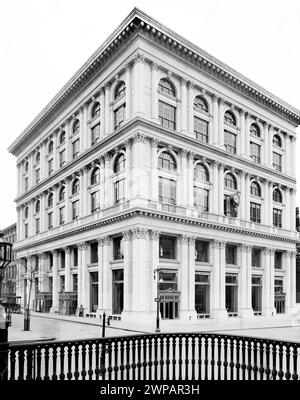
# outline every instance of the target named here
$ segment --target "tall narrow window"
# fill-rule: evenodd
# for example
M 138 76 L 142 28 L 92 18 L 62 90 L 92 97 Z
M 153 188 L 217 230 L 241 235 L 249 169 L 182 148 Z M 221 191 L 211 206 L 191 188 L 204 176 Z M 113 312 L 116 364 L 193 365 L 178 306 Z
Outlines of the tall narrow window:
M 91 211 L 92 213 L 97 211 L 100 210 L 100 192 L 98 191 L 91 193 Z
M 74 220 L 78 219 L 79 215 L 79 200 L 72 202 L 72 220 Z
M 115 91 L 114 95 L 114 99 L 116 100 L 125 95 L 126 91 L 126 86 L 124 82 L 125 81 L 123 81 L 119 83 L 116 88 Z
M 195 116 L 194 117 L 194 130 L 195 138 L 200 141 L 203 142 L 208 143 L 208 122 L 202 119 Z
M 115 204 L 121 203 L 121 202 L 125 201 L 125 179 L 121 179 L 121 180 L 116 181 L 114 185 L 115 200 Z
M 226 151 L 230 152 L 228 153 L 236 154 L 237 150 L 237 143 L 236 134 L 233 133 L 226 130 L 224 132 L 224 144 Z
M 273 167 L 276 171 L 281 172 L 282 170 L 282 155 L 279 154 L 275 152 L 273 152 Z
M 117 108 L 114 112 L 114 129 L 116 130 L 123 126 L 125 119 L 125 104 L 123 104 Z
M 72 156 L 74 160 L 79 154 L 79 139 L 75 140 L 72 144 Z
M 164 151 L 160 153 L 158 160 L 158 167 L 169 172 L 175 172 L 177 169 L 177 167 L 175 159 L 170 153 Z
M 99 168 L 94 168 L 94 169 L 91 175 L 91 185 L 93 185 L 99 183 L 100 179 L 100 172 Z
M 72 132 L 74 136 L 75 135 L 78 134 L 80 130 L 80 123 L 78 119 L 76 119 L 73 124 Z
M 98 117 L 99 115 L 100 117 L 100 104 L 101 103 L 97 102 L 93 105 L 91 113 L 91 118 L 94 119 Z
M 91 144 L 93 145 L 98 142 L 98 141 L 100 137 L 100 123 L 97 124 L 91 128 Z
M 170 211 L 175 212 L 176 198 L 176 181 L 174 180 L 160 177 L 159 180 L 159 202 L 163 204 L 163 209 L 167 211 Z
M 261 162 L 261 146 L 258 144 L 251 142 L 250 143 L 251 158 L 255 163 L 260 164 Z
M 159 101 L 159 120 L 162 126 L 163 126 L 167 128 L 175 130 L 176 128 L 176 108 L 173 106 L 162 101 Z

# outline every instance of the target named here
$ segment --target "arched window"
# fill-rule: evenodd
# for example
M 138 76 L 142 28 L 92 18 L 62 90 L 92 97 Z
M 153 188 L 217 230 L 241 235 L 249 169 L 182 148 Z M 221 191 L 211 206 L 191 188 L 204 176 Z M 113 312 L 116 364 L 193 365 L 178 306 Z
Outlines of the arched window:
M 100 104 L 101 103 L 97 102 L 93 105 L 91 113 L 91 118 L 93 119 L 99 116 L 100 114 Z
M 28 207 L 25 207 L 24 212 L 24 216 L 26 220 L 28 217 Z
M 48 154 L 52 154 L 53 152 L 53 142 L 52 139 L 49 143 L 48 148 Z
M 36 214 L 39 214 L 40 212 L 40 202 L 41 201 L 37 200 L 35 206 L 35 210 Z
M 99 168 L 94 168 L 93 172 L 92 170 L 91 179 L 91 185 L 93 185 L 97 183 L 99 183 L 100 179 L 100 172 Z
M 273 201 L 278 203 L 282 203 L 282 195 L 280 190 L 276 188 L 273 191 Z
M 175 89 L 172 83 L 168 80 L 164 78 L 159 81 L 159 86 L 158 84 L 159 90 L 163 93 L 164 93 L 173 97 L 176 97 L 176 94 Z
M 71 191 L 72 195 L 75 195 L 79 193 L 79 180 L 77 179 L 76 178 L 73 182 L 72 186 L 72 190 Z
M 158 160 L 158 167 L 162 169 L 166 170 L 170 172 L 173 172 L 177 170 L 176 160 L 175 159 L 170 153 L 164 151 L 162 152 L 161 152 L 159 157 Z
M 199 163 L 195 165 L 194 170 L 194 180 L 200 182 L 209 182 L 209 174 L 207 169 L 203 164 L 199 164 Z
M 256 182 L 254 181 L 251 183 L 250 190 L 251 195 L 258 197 L 261 197 L 261 190 L 260 185 Z
M 114 164 L 114 169 L 113 167 L 114 173 L 117 173 L 123 171 L 125 168 L 125 159 L 126 161 L 125 155 L 124 153 L 120 153 L 116 158 Z
M 282 147 L 282 143 L 281 139 L 279 135 L 274 135 L 273 138 L 273 145 L 280 148 Z
M 61 145 L 65 143 L 65 131 L 62 131 L 59 138 L 59 144 Z
M 224 184 L 225 188 L 230 189 L 236 190 L 237 188 L 237 183 L 235 178 L 232 174 L 228 173 L 227 173 L 224 178 Z
M 224 115 L 224 123 L 234 126 L 236 126 L 236 118 L 234 114 L 230 111 L 226 111 Z
M 65 186 L 62 186 L 59 191 L 59 201 L 64 201 L 65 197 Z
M 194 109 L 198 111 L 202 111 L 207 113 L 209 109 L 206 100 L 201 96 L 196 96 L 194 100 Z
M 123 81 L 119 83 L 116 88 L 114 94 L 114 99 L 116 100 L 122 96 L 125 95 L 126 91 L 126 86 L 124 81 Z
M 51 193 L 48 195 L 48 199 L 47 203 L 48 207 L 52 207 L 53 205 L 53 193 Z
M 40 152 L 37 152 L 36 154 L 35 161 L 37 165 L 40 163 Z
M 73 134 L 74 135 L 78 133 L 79 133 L 80 127 L 80 123 L 78 119 L 76 119 L 73 124 L 72 132 Z
M 24 170 L 25 168 L 25 173 L 27 173 L 28 172 L 29 164 L 27 160 L 25 163 Z
M 260 129 L 258 125 L 256 124 L 251 124 L 250 131 L 251 134 L 256 137 L 260 137 L 261 135 Z

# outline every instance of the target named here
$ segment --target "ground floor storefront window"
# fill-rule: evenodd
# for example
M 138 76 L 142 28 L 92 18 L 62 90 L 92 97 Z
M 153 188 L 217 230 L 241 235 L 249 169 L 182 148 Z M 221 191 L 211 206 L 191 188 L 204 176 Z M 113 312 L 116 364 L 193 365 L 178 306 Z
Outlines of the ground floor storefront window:
M 228 316 L 237 316 L 238 310 L 238 278 L 236 274 L 226 274 L 226 297 L 225 301 L 226 305 L 226 309 L 228 313 Z
M 115 314 L 121 314 L 123 310 L 124 298 L 124 274 L 123 269 L 112 270 L 112 286 L 113 284 L 112 291 L 112 313 Z
M 252 308 L 255 316 L 256 315 L 261 315 L 262 313 L 262 277 L 260 276 L 252 276 Z
M 160 269 L 158 277 L 158 293 L 160 301 L 160 314 L 162 319 L 172 319 L 179 318 L 179 305 L 180 295 L 177 289 L 177 270 Z
M 208 273 L 204 273 L 197 271 L 196 270 L 195 279 L 195 309 L 199 318 L 208 318 L 210 315 L 210 277 Z
M 281 277 L 275 277 L 274 284 L 274 305 L 277 314 L 281 314 L 285 313 L 285 293 L 283 293 L 283 278 Z

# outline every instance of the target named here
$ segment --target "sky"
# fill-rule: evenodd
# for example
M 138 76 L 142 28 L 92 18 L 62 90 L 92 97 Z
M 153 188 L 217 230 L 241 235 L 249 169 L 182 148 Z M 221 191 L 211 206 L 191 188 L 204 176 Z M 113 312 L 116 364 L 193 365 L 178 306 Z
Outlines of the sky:
M 277 96 L 300 110 L 300 0 L 182 0 L 115 0 L 111 1 L 95 0 L 0 0 L 0 113 L 1 117 L 0 174 L 0 230 L 16 221 L 15 201 L 17 190 L 16 158 L 7 152 L 7 148 L 89 57 L 98 48 L 129 13 L 136 6 L 157 20 Z M 300 157 L 297 157 L 297 188 L 296 203 L 300 206 Z M 296 153 L 299 154 L 300 142 L 298 139 Z

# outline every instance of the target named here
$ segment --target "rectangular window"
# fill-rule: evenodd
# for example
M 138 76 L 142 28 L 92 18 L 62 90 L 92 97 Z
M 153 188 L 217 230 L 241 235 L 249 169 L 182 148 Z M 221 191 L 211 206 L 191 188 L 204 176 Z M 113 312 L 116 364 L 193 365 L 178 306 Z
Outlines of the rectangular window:
M 98 191 L 91 193 L 91 211 L 92 213 L 97 211 L 100 210 L 100 192 Z
M 95 243 L 91 243 L 90 246 L 90 261 L 93 265 L 93 263 L 98 263 L 98 244 L 96 241 Z
M 256 203 L 250 202 L 250 219 L 252 222 L 261 223 L 261 205 Z
M 260 164 L 261 162 L 261 155 L 260 157 L 261 151 L 261 146 L 255 143 L 251 142 L 250 143 L 250 147 L 251 157 L 253 161 L 254 162 Z
M 74 220 L 78 219 L 79 215 L 79 200 L 72 202 L 72 220 Z
M 73 159 L 77 157 L 79 154 L 79 139 L 75 140 L 72 144 L 72 155 Z
M 202 262 L 209 262 L 209 242 L 205 241 L 196 240 L 195 243 L 195 261 Z
M 121 106 L 117 108 L 114 112 L 114 129 L 116 130 L 120 128 L 124 123 L 125 119 L 125 110 L 126 104 L 122 104 Z
M 255 316 L 256 315 L 261 315 L 262 313 L 262 277 L 253 275 L 252 278 L 252 308 Z
M 40 169 L 38 169 L 40 168 L 36 169 L 35 174 L 35 178 L 36 184 L 39 183 L 40 179 Z
M 233 203 L 230 195 L 224 195 L 224 215 L 230 217 L 237 217 L 237 208 Z
M 274 268 L 277 269 L 282 269 L 282 252 L 280 251 L 275 251 L 274 256 Z
M 52 268 L 53 268 L 53 255 L 51 251 L 49 254 L 48 252 L 49 256 L 49 267 Z
M 196 271 L 195 274 L 195 309 L 198 315 L 199 314 L 203 316 L 201 317 L 209 317 L 210 309 L 210 276 L 207 274 L 199 272 L 201 271 Z
M 36 234 L 40 233 L 40 220 L 38 217 L 36 220 Z
M 252 249 L 252 267 L 259 268 L 261 268 L 261 250 L 259 249 Z
M 278 210 L 280 209 L 273 208 L 273 226 L 277 227 L 282 228 L 282 210 Z
M 78 288 L 78 276 L 77 274 L 73 274 L 73 291 L 76 292 L 77 292 Z
M 65 289 L 65 276 L 60 276 L 60 290 L 62 293 Z
M 208 212 L 209 210 L 209 190 L 201 188 L 194 186 L 194 207 L 201 211 L 205 211 Z
M 28 223 L 25 223 L 24 226 L 24 233 L 26 239 L 28 236 Z
M 165 236 L 161 235 L 159 239 L 159 256 L 160 258 L 169 259 L 176 259 L 176 251 L 177 239 L 174 237 Z
M 172 290 L 177 291 L 177 285 L 178 287 L 177 280 L 177 271 L 175 270 L 160 269 L 158 275 L 158 287 L 159 291 L 163 291 L 171 289 Z
M 194 128 L 195 138 L 200 141 L 203 142 L 208 143 L 208 122 L 201 119 L 195 116 L 194 117 Z
M 115 200 L 115 204 L 117 204 L 121 202 L 125 201 L 125 179 L 121 179 L 123 180 L 116 181 L 114 185 Z
M 66 153 L 65 149 L 61 151 L 60 151 L 59 155 L 59 159 L 60 167 L 62 167 L 65 163 L 65 157 Z
M 91 143 L 92 145 L 96 143 L 99 140 L 100 136 L 100 123 L 97 124 L 93 127 L 91 129 Z
M 48 161 L 48 175 L 51 175 L 53 172 L 53 159 L 49 160 Z
M 229 316 L 237 316 L 238 306 L 238 280 L 237 275 L 231 274 L 226 274 L 225 282 L 226 282 L 225 306 Z
M 275 152 L 273 152 L 273 167 L 274 167 L 276 171 L 281 172 L 282 170 L 282 156 L 279 154 Z
M 52 213 L 48 213 L 48 229 L 54 228 L 53 227 L 53 213 L 51 212 Z
M 25 177 L 24 182 L 25 191 L 29 190 L 28 189 L 28 177 Z
M 65 223 L 65 207 L 61 207 L 60 209 L 59 207 L 59 224 L 62 225 Z
M 62 251 L 60 253 L 60 258 L 61 268 L 65 268 L 65 253 L 66 252 Z
M 119 260 L 124 258 L 123 249 L 123 245 L 122 238 L 121 236 L 113 239 L 113 259 L 115 260 Z
M 237 263 L 237 246 L 233 245 L 226 245 L 226 263 L 229 264 L 236 265 Z
M 224 143 L 226 151 L 232 153 L 232 154 L 236 154 L 236 146 L 237 148 L 236 141 L 237 141 L 236 136 L 235 134 L 226 130 L 224 132 Z
M 176 128 L 176 108 L 168 104 L 161 101 L 159 101 L 159 120 L 162 126 L 175 130 Z
M 176 198 L 176 181 L 169 179 L 160 177 L 159 180 L 159 202 L 163 204 L 163 209 L 167 211 L 170 211 L 175 212 Z
M 73 249 L 73 264 L 74 268 L 76 266 L 78 266 L 78 249 L 79 248 L 75 247 Z

